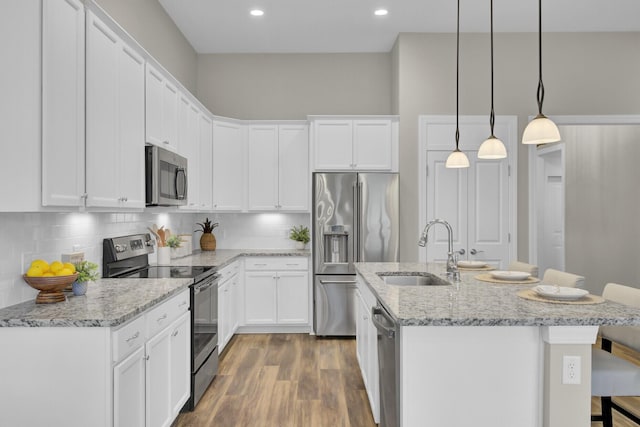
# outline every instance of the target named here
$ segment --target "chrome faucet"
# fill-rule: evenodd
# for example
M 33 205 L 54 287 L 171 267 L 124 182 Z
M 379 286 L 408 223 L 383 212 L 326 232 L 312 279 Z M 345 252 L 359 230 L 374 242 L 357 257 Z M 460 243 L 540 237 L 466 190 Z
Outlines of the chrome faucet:
M 454 255 L 453 248 L 453 233 L 452 228 L 447 221 L 440 219 L 434 219 L 426 225 L 421 235 L 418 245 L 422 247 L 426 246 L 428 238 L 428 230 L 435 224 L 441 224 L 446 227 L 448 234 L 448 248 L 446 268 L 447 270 L 447 277 L 456 281 L 460 281 L 460 275 Z

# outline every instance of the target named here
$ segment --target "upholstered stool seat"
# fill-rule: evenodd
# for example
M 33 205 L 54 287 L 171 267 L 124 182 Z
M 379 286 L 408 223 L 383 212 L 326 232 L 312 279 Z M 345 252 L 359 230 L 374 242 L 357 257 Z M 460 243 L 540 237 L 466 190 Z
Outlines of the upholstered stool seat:
M 640 367 L 630 362 L 601 349 L 597 348 L 593 348 L 592 353 L 592 396 L 640 396 Z
M 580 288 L 584 287 L 585 278 L 582 276 L 553 269 L 547 269 L 544 274 L 542 280 L 543 282 L 553 284 L 560 286 L 569 287 L 576 287 Z

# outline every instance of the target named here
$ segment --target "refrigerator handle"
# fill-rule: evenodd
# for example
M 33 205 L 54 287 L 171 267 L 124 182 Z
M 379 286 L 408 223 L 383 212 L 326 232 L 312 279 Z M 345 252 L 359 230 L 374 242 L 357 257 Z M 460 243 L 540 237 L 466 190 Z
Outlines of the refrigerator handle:
M 353 254 L 351 262 L 360 262 L 359 255 L 359 227 L 360 217 L 359 213 L 360 209 L 359 188 L 359 181 L 356 175 L 356 180 L 353 184 L 353 195 L 354 217 L 354 221 L 353 240 L 352 244 L 353 250 Z

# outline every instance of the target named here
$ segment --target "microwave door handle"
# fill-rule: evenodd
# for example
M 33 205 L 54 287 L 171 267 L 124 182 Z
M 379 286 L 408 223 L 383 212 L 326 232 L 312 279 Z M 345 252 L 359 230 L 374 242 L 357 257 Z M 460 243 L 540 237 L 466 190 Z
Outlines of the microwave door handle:
M 178 200 L 182 200 L 186 199 L 187 191 L 187 179 L 186 170 L 183 168 L 176 168 L 175 182 L 176 196 Z M 183 177 L 182 183 L 183 183 L 182 187 L 182 191 L 179 191 L 179 183 L 180 179 L 179 178 L 181 174 Z

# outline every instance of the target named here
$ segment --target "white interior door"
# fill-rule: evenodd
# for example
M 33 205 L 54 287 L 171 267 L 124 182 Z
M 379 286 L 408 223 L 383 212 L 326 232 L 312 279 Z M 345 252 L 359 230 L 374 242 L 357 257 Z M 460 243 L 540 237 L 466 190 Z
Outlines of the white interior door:
M 536 207 L 537 213 L 537 237 L 538 241 L 537 252 L 537 262 L 540 273 L 549 268 L 565 271 L 565 235 L 564 224 L 565 220 L 564 205 L 565 182 L 563 157 L 564 153 L 564 143 L 548 147 L 537 149 L 537 198 L 538 202 Z
M 466 116 L 460 118 L 460 147 L 468 156 L 471 167 L 464 169 L 446 169 L 445 162 L 452 149 L 455 132 L 455 116 L 421 116 L 420 138 L 423 151 L 420 161 L 426 171 L 424 179 L 420 184 L 423 189 L 420 224 L 422 229 L 429 220 L 439 218 L 449 222 L 453 230 L 453 251 L 460 252 L 459 259 L 478 259 L 502 269 L 515 257 L 516 250 L 515 233 L 516 225 L 515 170 L 517 151 L 517 121 L 515 117 L 503 117 L 496 120 L 495 133 L 504 141 L 509 158 L 500 160 L 478 160 L 477 150 L 488 134 L 488 125 L 486 117 Z M 428 261 L 443 261 L 447 259 L 448 241 L 446 228 L 437 225 L 430 232 L 426 251 L 420 254 L 420 259 Z
M 453 249 L 456 251 L 467 248 L 467 195 L 468 169 L 449 169 L 444 166 L 449 153 L 442 151 L 429 151 L 427 157 L 429 175 L 427 192 L 430 196 L 427 205 L 427 216 L 428 220 L 439 218 L 449 222 L 453 231 Z M 445 226 L 437 225 L 428 232 L 427 255 L 427 260 L 433 262 L 446 261 L 448 249 L 448 234 Z

